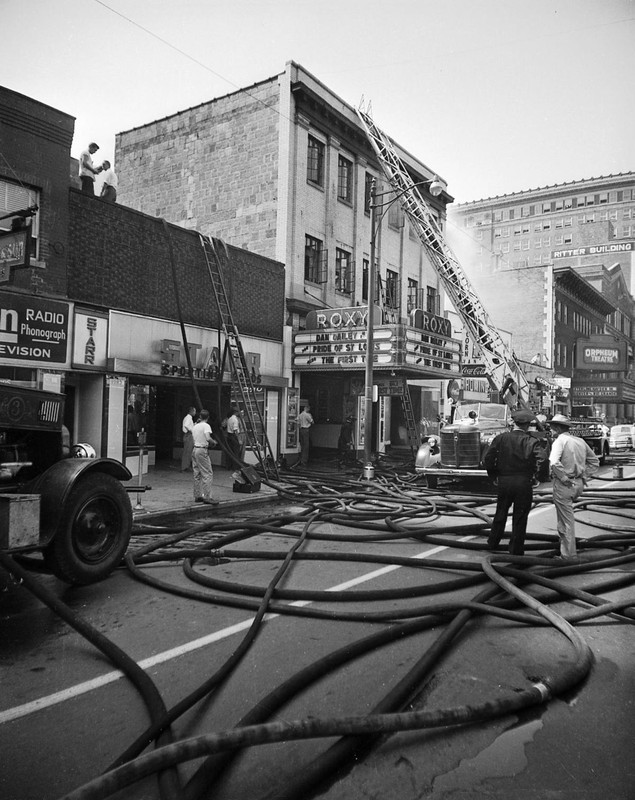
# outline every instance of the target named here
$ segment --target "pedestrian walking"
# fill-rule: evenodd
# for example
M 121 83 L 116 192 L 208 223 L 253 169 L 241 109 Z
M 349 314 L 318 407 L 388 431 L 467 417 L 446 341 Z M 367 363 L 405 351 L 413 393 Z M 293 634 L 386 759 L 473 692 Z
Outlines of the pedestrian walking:
M 549 457 L 550 471 L 553 482 L 553 499 L 557 517 L 557 530 L 560 542 L 560 559 L 574 559 L 577 554 L 575 534 L 575 522 L 573 504 L 581 495 L 589 479 L 599 469 L 599 458 L 582 438 L 571 435 L 569 431 L 571 420 L 561 414 L 557 414 L 548 422 L 555 436 Z
M 95 142 L 91 142 L 85 150 L 81 152 L 79 160 L 79 175 L 81 184 L 82 192 L 94 196 L 94 190 L 95 176 L 103 171 L 103 167 L 94 167 L 92 156 L 100 148 Z
M 489 476 L 497 482 L 497 504 L 488 539 L 488 549 L 496 549 L 504 535 L 509 510 L 513 505 L 512 520 L 512 530 L 509 543 L 509 552 L 514 555 L 523 555 L 527 523 L 533 499 L 533 483 L 544 461 L 544 451 L 541 447 L 539 441 L 528 433 L 528 428 L 534 417 L 533 413 L 524 409 L 512 412 L 513 430 L 497 435 L 484 457 L 484 464 Z
M 310 412 L 310 407 L 307 403 L 298 417 L 300 448 L 300 463 L 302 467 L 308 466 L 310 443 L 310 427 L 314 424 L 314 420 Z
M 188 410 L 182 421 L 182 430 L 183 446 L 181 464 L 181 472 L 191 471 L 192 467 L 193 438 L 192 433 L 194 425 L 194 418 L 196 414 L 196 408 L 192 405 Z
M 211 427 L 208 422 L 209 413 L 206 409 L 202 409 L 199 415 L 199 420 L 193 427 L 192 433 L 193 441 L 193 450 L 192 461 L 194 498 L 195 502 L 201 502 L 212 505 L 217 505 L 219 501 L 212 498 L 213 471 L 209 454 L 209 447 L 216 444 Z

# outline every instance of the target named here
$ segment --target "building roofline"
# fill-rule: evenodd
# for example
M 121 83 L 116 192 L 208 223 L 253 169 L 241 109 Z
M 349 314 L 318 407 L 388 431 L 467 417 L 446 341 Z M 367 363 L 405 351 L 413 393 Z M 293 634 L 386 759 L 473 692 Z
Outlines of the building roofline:
M 480 204 L 490 204 L 494 202 L 501 203 L 507 201 L 519 202 L 518 200 L 529 196 L 533 194 L 542 195 L 546 192 L 553 192 L 557 190 L 568 189 L 587 186 L 592 183 L 604 183 L 615 182 L 621 179 L 625 182 L 630 181 L 635 181 L 635 172 L 631 171 L 581 179 L 557 184 L 553 184 L 501 195 L 463 202 L 455 204 L 454 209 L 462 209 Z

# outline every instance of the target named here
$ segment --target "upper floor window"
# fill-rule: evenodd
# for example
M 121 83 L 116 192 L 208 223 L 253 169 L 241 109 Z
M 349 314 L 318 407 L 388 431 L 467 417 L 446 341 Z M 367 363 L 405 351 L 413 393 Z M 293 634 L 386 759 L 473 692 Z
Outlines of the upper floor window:
M 35 205 L 40 205 L 38 191 L 34 189 L 15 183 L 0 179 L 0 218 L 13 211 L 23 210 Z M 37 258 L 38 254 L 39 220 L 40 213 L 36 214 L 26 221 L 31 226 L 31 258 Z M 0 230 L 11 230 L 13 221 L 17 217 L 8 217 L 0 220 Z
M 324 163 L 325 145 L 314 137 L 309 135 L 308 140 L 307 163 L 307 180 L 320 186 L 324 186 Z
M 426 291 L 427 296 L 426 299 L 426 311 L 437 316 L 440 315 L 440 295 L 436 288 L 437 287 L 427 286 Z
M 407 299 L 407 313 L 409 313 L 415 309 L 420 308 L 420 304 L 418 281 L 412 278 L 408 278 Z
M 399 276 L 398 272 L 388 269 L 387 268 L 385 285 L 386 293 L 386 306 L 393 309 L 397 309 L 400 307 L 399 286 Z
M 353 162 L 341 155 L 338 158 L 338 198 L 349 203 L 352 202 L 352 197 L 353 189 L 352 185 L 353 181 Z
M 306 235 L 305 238 L 305 280 L 315 283 L 325 283 L 327 280 L 327 252 L 323 248 L 323 242 L 316 238 Z
M 353 290 L 353 274 L 351 253 L 336 247 L 335 268 L 335 288 L 339 291 L 350 294 Z
M 362 300 L 368 302 L 368 292 L 369 270 L 369 259 L 364 258 L 362 264 Z
M 365 174 L 364 207 L 365 213 L 370 214 L 371 208 L 372 193 L 372 189 L 374 178 L 375 177 L 371 174 L 367 172 Z

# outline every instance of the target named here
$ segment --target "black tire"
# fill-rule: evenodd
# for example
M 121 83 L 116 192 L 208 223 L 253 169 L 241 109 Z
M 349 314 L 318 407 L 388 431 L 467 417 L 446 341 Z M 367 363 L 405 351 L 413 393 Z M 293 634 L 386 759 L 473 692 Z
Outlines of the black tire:
M 130 538 L 132 523 L 132 509 L 127 493 L 119 481 L 110 475 L 99 472 L 82 476 L 73 488 L 63 511 L 58 532 L 44 552 L 45 562 L 54 574 L 63 581 L 73 584 L 90 584 L 104 579 L 119 565 L 125 553 Z
M 427 487 L 431 489 L 436 489 L 438 486 L 438 478 L 439 477 L 435 476 L 426 475 L 426 477 Z

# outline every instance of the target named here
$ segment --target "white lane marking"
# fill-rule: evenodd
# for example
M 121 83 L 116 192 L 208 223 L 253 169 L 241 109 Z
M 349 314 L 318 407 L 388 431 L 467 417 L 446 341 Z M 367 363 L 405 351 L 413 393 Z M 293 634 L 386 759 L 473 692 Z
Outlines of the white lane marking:
M 12 721 L 95 690 L 124 677 L 123 673 L 117 670 L 38 699 L 0 712 L 0 724 Z M 229 637 L 250 627 L 255 617 L 249 619 L 138 662 L 139 667 L 146 670 Z M 389 565 L 328 589 L 326 591 L 341 591 L 374 579 L 401 568 L 401 565 Z M 428 558 L 449 548 L 445 546 L 439 546 L 413 556 L 413 558 L 420 559 Z M 292 605 L 303 606 L 308 605 L 313 601 L 295 601 Z M 462 538 L 457 541 L 468 541 L 476 537 L 473 534 Z M 280 615 L 275 613 L 266 615 L 265 619 L 270 620 Z

